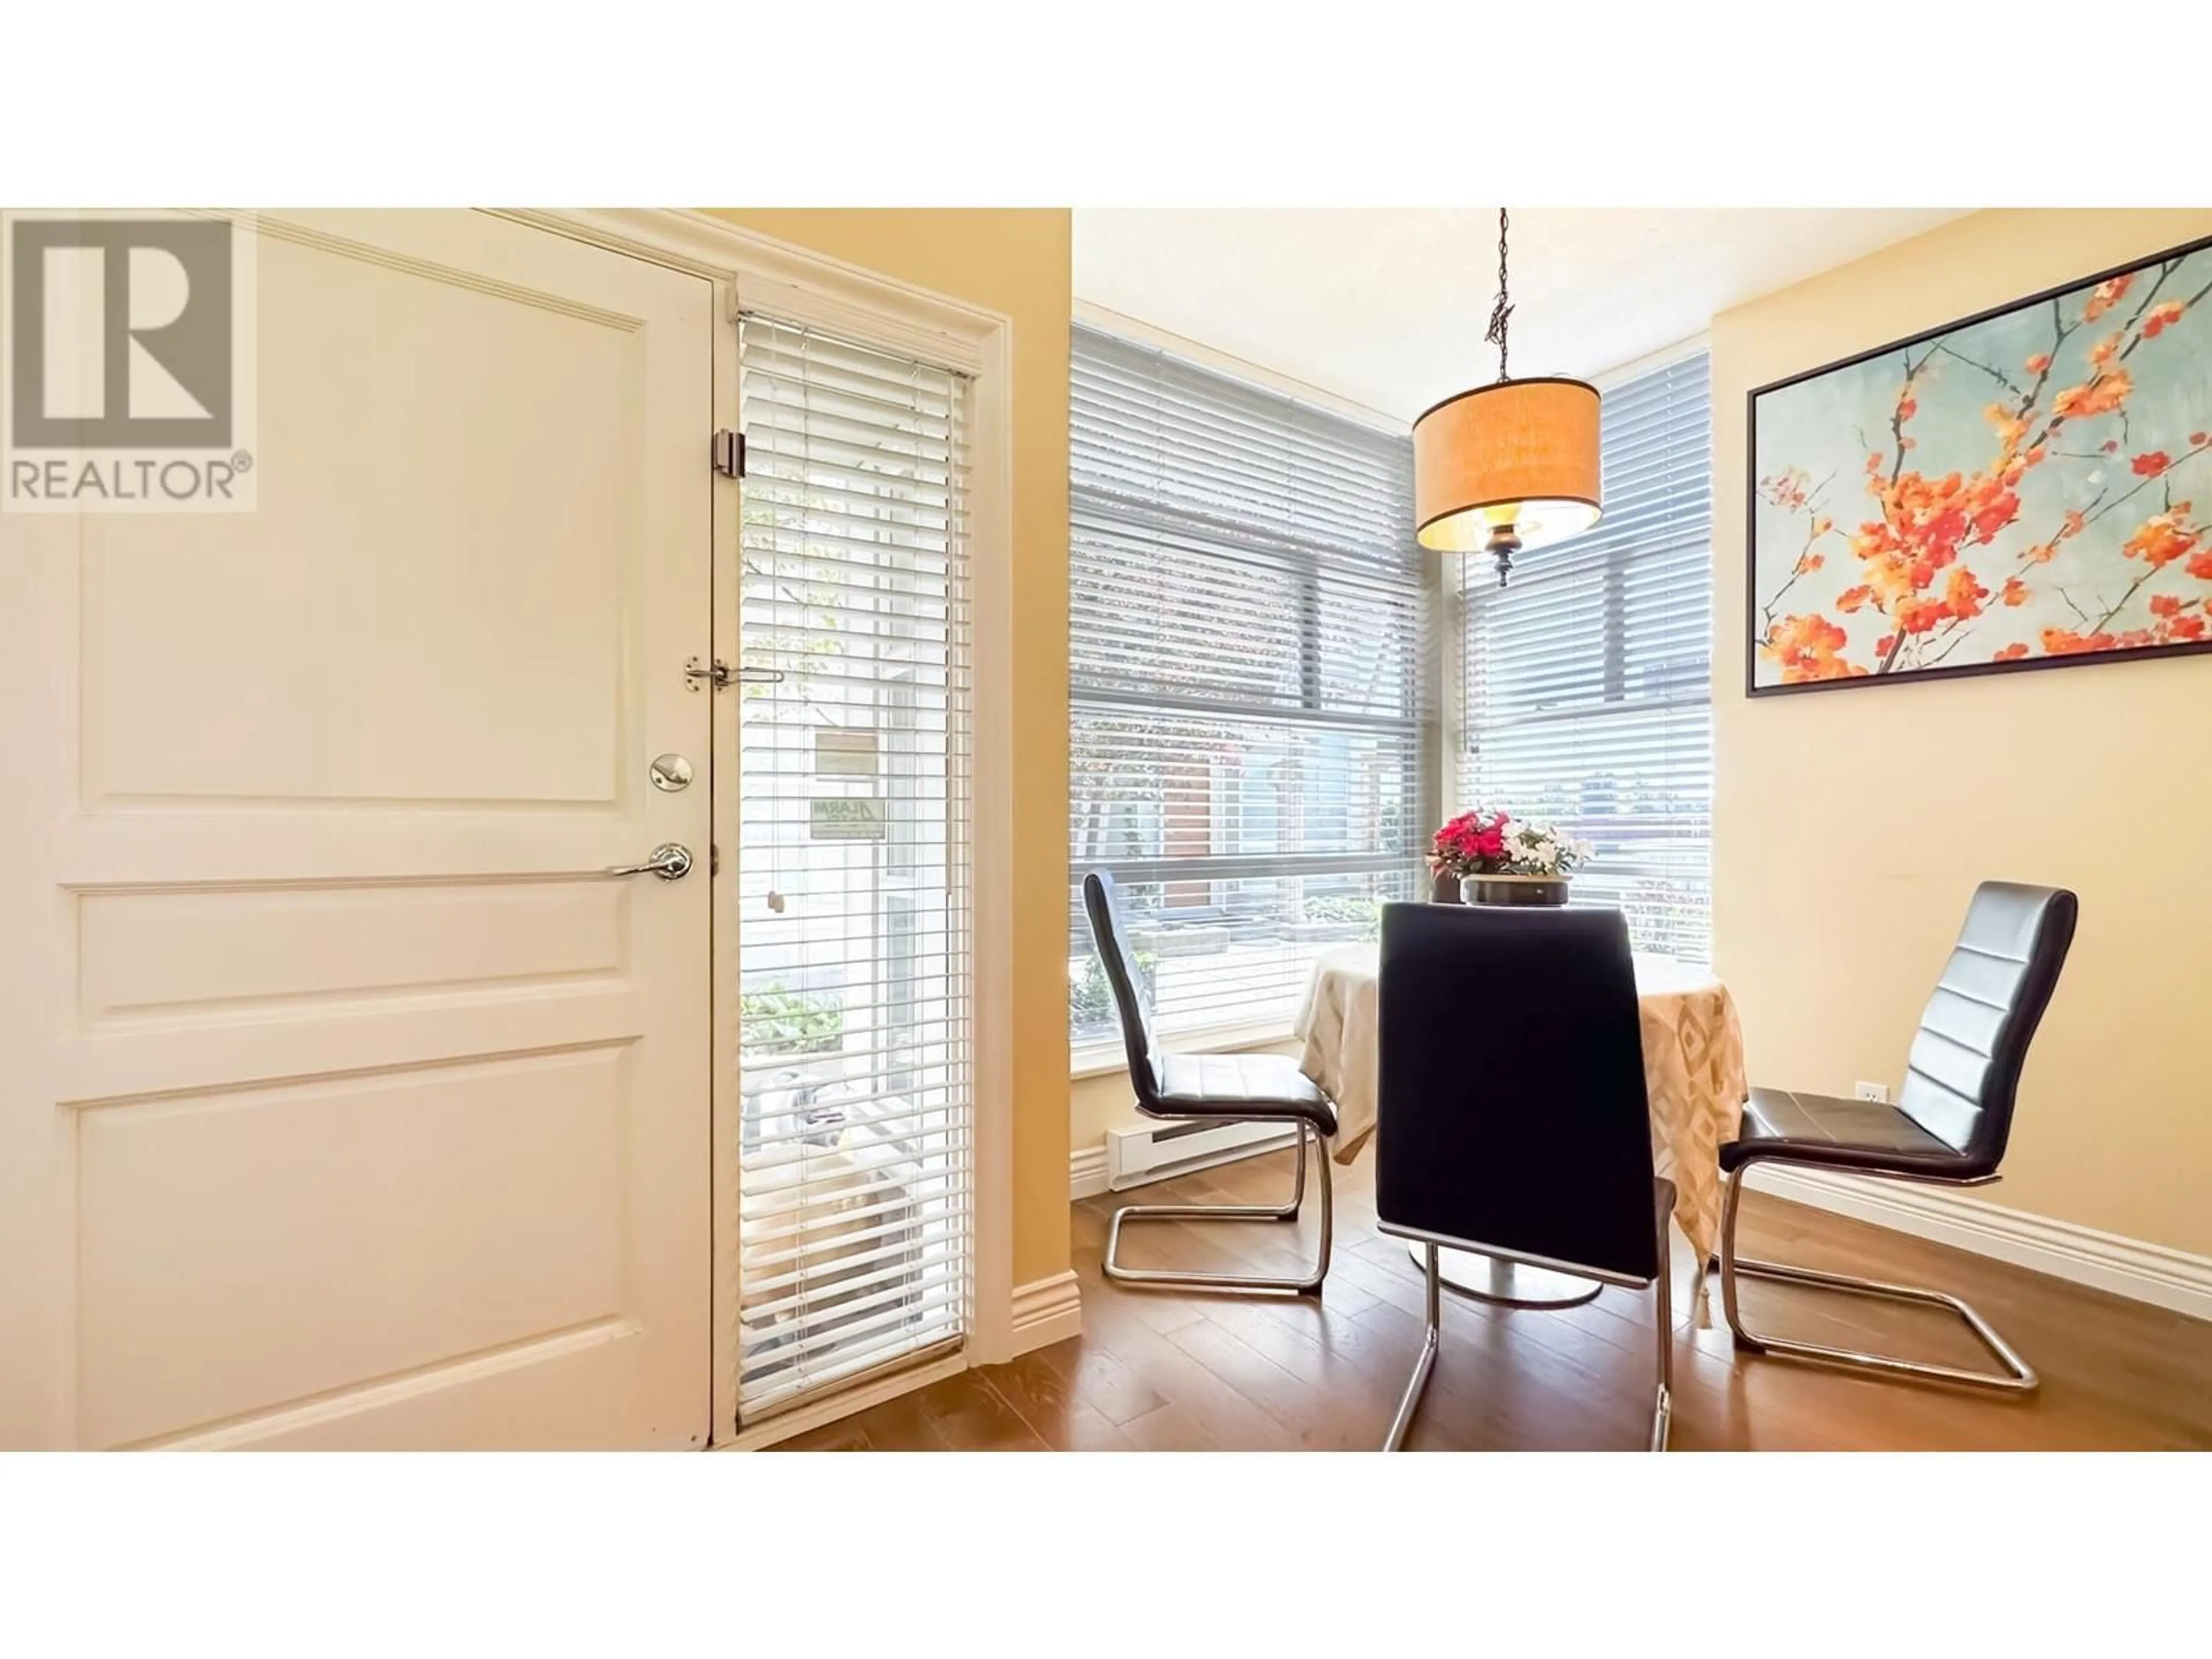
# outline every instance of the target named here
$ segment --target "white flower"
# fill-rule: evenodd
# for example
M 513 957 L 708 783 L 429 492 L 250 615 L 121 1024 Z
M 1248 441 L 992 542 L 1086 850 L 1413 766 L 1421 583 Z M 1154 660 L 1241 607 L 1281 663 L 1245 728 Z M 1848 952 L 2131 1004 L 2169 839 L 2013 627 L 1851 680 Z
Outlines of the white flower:
M 1500 864 L 1508 873 L 1532 876 L 1558 877 L 1579 866 L 1593 856 L 1589 842 L 1565 835 L 1558 826 L 1516 819 L 1510 822 L 1504 834 Z

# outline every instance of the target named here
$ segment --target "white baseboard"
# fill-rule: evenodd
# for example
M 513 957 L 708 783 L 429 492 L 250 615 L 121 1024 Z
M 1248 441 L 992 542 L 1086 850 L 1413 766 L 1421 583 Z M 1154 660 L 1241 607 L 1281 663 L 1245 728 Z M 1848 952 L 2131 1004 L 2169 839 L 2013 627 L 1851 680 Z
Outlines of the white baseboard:
M 1012 1294 L 1012 1348 L 1010 1358 L 1078 1336 L 1082 1331 L 1080 1294 L 1077 1274 L 1071 1269 L 1047 1278 L 1015 1286 Z
M 1106 1146 L 1103 1141 L 1091 1146 L 1076 1149 L 1071 1152 L 1071 1200 L 1079 1200 L 1104 1193 L 1109 1189 Z
M 2204 1320 L 2212 1320 L 2212 1259 L 2002 1206 L 1948 1189 L 1762 1164 L 1751 1178 L 1759 1190 Z

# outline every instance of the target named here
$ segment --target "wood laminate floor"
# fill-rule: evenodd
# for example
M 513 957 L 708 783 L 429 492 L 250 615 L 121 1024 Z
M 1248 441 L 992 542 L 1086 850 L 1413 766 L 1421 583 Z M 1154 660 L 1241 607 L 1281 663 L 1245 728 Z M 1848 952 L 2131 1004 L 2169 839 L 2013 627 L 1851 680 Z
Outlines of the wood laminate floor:
M 1380 1446 L 1421 1340 L 1422 1284 L 1402 1243 L 1376 1232 L 1370 1157 L 1338 1175 L 1334 1261 L 1319 1298 L 1273 1299 L 1129 1290 L 1105 1281 L 1099 1266 L 1109 1216 L 1129 1194 L 1073 1205 L 1073 1261 L 1082 1283 L 1084 1334 L 1002 1365 L 966 1371 L 785 1443 L 788 1449 L 1372 1449 Z M 2212 1448 L 2212 1324 L 1753 1193 L 1741 1224 L 1744 1253 L 1947 1289 L 1974 1304 L 2042 1376 L 2042 1389 L 2027 1400 L 1878 1381 L 1791 1361 L 1735 1354 L 1713 1289 L 1710 1325 L 1699 1325 L 1687 1298 L 1694 1262 L 1676 1238 L 1674 1449 L 2163 1449 Z M 1501 1310 L 1446 1294 L 1440 1358 L 1409 1446 L 1413 1449 L 1640 1449 L 1646 1432 L 1654 1365 L 1651 1295 L 1607 1288 L 1595 1302 L 1565 1311 Z M 1753 1328 L 1954 1363 L 1985 1364 L 1973 1340 L 1949 1314 L 1747 1282 L 1744 1310 Z M 1311 1216 L 1296 1226 L 1154 1223 L 1131 1228 L 1124 1244 L 1130 1264 L 1189 1267 L 1231 1261 L 1282 1272 L 1313 1249 Z M 1143 1201 L 1278 1201 L 1291 1181 L 1289 1152 L 1219 1167 L 1144 1189 Z

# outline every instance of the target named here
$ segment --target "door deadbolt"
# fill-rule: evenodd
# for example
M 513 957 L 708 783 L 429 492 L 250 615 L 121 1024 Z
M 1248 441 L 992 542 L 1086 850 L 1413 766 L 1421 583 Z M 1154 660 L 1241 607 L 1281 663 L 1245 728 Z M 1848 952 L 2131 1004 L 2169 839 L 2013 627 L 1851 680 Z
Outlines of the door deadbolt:
M 678 793 L 688 787 L 694 780 L 694 769 L 687 757 L 677 753 L 664 753 L 656 757 L 649 765 L 649 776 L 653 786 L 663 792 Z

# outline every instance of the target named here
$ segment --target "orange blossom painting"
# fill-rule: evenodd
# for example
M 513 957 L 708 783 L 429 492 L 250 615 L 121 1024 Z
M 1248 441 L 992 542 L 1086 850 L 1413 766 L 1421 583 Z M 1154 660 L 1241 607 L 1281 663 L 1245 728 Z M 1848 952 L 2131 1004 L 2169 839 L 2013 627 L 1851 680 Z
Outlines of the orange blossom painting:
M 1752 392 L 1748 690 L 1753 694 L 2201 650 L 2212 645 L 2212 240 L 2191 246 Z

